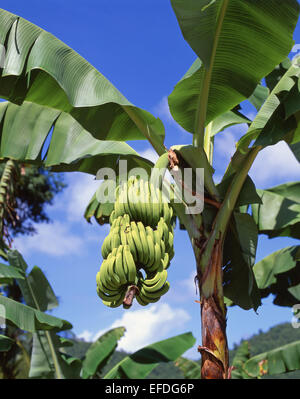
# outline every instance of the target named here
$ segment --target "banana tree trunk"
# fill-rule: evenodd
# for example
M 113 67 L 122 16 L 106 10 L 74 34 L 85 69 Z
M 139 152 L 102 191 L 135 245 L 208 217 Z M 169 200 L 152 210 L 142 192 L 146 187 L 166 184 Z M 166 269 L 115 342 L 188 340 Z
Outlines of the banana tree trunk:
M 198 349 L 202 356 L 201 379 L 225 379 L 229 378 L 229 358 L 226 331 L 226 307 L 224 304 L 222 282 L 222 242 L 216 241 L 210 261 L 205 273 L 199 280 L 199 287 L 201 298 L 201 316 L 202 338 L 202 346 L 199 346 Z
M 7 212 L 13 222 L 13 217 L 9 208 L 12 201 L 13 193 L 13 186 L 14 178 L 16 174 L 16 163 L 13 159 L 8 159 L 5 164 L 5 166 L 1 177 L 0 184 L 0 241 L 3 243 L 0 246 L 6 248 L 5 239 L 6 238 L 9 240 L 8 232 L 5 229 L 5 212 Z

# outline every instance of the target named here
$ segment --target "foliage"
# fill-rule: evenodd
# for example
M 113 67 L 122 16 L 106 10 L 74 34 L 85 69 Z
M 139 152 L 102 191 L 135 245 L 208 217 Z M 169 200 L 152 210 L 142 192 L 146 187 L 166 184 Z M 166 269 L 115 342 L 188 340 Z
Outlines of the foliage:
M 34 165 L 22 166 L 22 173 L 19 174 L 14 185 L 14 198 L 15 206 L 14 210 L 17 216 L 13 218 L 13 224 L 8 215 L 5 217 L 8 221 L 8 231 L 12 237 L 22 234 L 32 234 L 36 231 L 32 223 L 49 222 L 50 220 L 45 210 L 46 205 L 52 205 L 55 195 L 61 192 L 66 186 L 61 175 L 56 174 L 46 169 L 41 168 Z M 0 164 L 0 176 L 2 175 L 4 164 Z
M 271 254 L 257 263 L 253 268 L 256 280 L 262 297 L 265 297 L 271 294 L 275 295 L 274 304 L 282 306 L 292 306 L 300 302 L 300 276 L 299 272 L 300 262 L 300 246 L 292 246 L 277 251 Z
M 139 379 L 144 378 L 157 366 L 159 362 L 168 362 L 176 359 L 179 354 L 183 353 L 195 344 L 195 339 L 190 332 L 172 338 L 149 345 L 132 354 L 127 356 L 107 373 L 103 378 L 107 379 L 116 378 L 124 378 Z
M 246 309 L 257 309 L 261 303 L 261 297 L 271 293 L 276 295 L 275 303 L 286 306 L 299 298 L 299 282 L 296 275 L 299 257 L 295 249 L 284 249 L 255 264 L 258 234 L 266 234 L 270 237 L 286 236 L 299 239 L 299 184 L 294 182 L 264 190 L 257 190 L 249 177 L 249 170 L 261 150 L 283 140 L 299 159 L 300 64 L 285 61 L 293 45 L 293 34 L 299 15 L 299 3 L 295 0 L 278 1 L 198 0 L 170 0 L 184 38 L 198 57 L 168 97 L 170 111 L 177 123 L 193 135 L 191 146 L 173 146 L 169 151 L 164 145 L 165 131 L 162 122 L 148 112 L 133 105 L 100 73 L 74 51 L 47 32 L 25 20 L 4 10 L 0 10 L 0 37 L 7 53 L 0 74 L 0 95 L 9 102 L 0 103 L 0 156 L 48 167 L 55 171 L 79 171 L 96 174 L 99 168 L 108 166 L 116 170 L 121 159 L 129 160 L 128 167 L 143 166 L 149 174 L 152 164 L 141 156 L 124 141 L 147 139 L 161 158 L 167 157 L 170 169 L 182 171 L 187 167 L 193 168 L 193 185 L 197 168 L 204 168 L 204 212 L 197 215 L 188 215 L 185 199 L 172 207 L 181 224 L 188 232 L 194 250 L 200 291 L 203 328 L 203 356 L 213 355 L 216 367 L 225 379 L 228 374 L 226 336 L 225 327 L 220 327 L 212 333 L 210 326 L 225 325 L 226 313 L 224 302 Z M 78 361 L 60 355 L 61 343 L 54 330 L 66 328 L 65 322 L 56 320 L 42 311 L 35 298 L 42 293 L 33 290 L 41 274 L 17 280 L 25 300 L 30 306 L 13 302 L 8 298 L 0 298 L 7 305 L 9 322 L 35 333 L 35 357 L 40 359 L 48 353 L 38 346 L 44 341 L 55 348 L 53 362 L 44 372 L 46 376 L 55 369 L 56 376 L 65 375 L 72 369 L 78 374 Z M 215 185 L 213 165 L 214 137 L 228 126 L 247 122 L 248 132 L 236 143 L 236 150 L 219 185 Z M 152 347 L 124 359 L 107 374 L 118 377 L 143 375 L 143 370 L 149 372 L 154 362 L 146 355 L 154 352 Z M 86 212 L 88 221 L 94 214 L 101 224 L 107 220 L 109 208 L 96 203 L 94 196 Z M 257 112 L 252 121 L 242 114 L 241 103 L 245 100 L 255 105 Z M 168 354 L 163 351 L 165 360 L 172 361 L 176 351 L 169 347 Z M 142 355 L 147 364 L 137 367 L 137 355 Z M 86 372 L 88 376 L 98 368 L 89 366 Z M 17 316 L 26 312 L 28 316 L 26 322 Z M 203 310 L 212 310 L 206 320 Z M 43 311 L 51 303 L 43 300 Z M 277 361 L 283 360 L 277 352 Z M 290 370 L 290 361 L 284 364 Z
M 261 331 L 257 334 L 247 339 L 248 346 L 250 351 L 249 356 L 251 353 L 251 358 L 254 359 L 258 356 L 262 356 L 261 354 L 267 353 L 271 353 L 271 351 L 279 351 L 279 349 L 287 345 L 290 345 L 298 341 L 299 343 L 300 335 L 299 329 L 294 329 L 290 323 L 284 323 L 278 325 L 271 328 L 266 332 Z M 298 370 L 293 372 L 286 372 L 284 369 L 284 374 L 277 374 L 277 371 L 271 375 L 263 375 L 262 377 L 263 379 L 270 378 L 283 379 L 296 378 L 300 378 L 300 372 L 298 367 Z M 230 353 L 230 356 L 233 360 L 236 356 L 238 348 L 242 347 L 246 341 L 241 341 L 239 345 L 236 344 L 234 348 Z M 292 353 L 296 354 L 295 349 Z M 282 362 L 280 360 L 279 364 Z M 249 375 L 246 377 L 249 378 Z

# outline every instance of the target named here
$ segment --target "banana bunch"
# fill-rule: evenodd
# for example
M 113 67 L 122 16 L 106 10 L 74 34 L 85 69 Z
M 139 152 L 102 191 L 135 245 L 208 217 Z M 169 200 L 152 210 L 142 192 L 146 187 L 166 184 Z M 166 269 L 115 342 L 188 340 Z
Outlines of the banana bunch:
M 113 211 L 110 216 L 110 223 L 111 227 L 108 236 L 104 239 L 101 251 L 104 259 L 96 278 L 97 284 L 97 292 L 104 304 L 110 307 L 117 307 L 122 304 L 130 288 L 136 287 L 135 296 L 139 304 L 144 306 L 157 301 L 168 291 L 169 287 L 167 280 L 167 270 L 174 255 L 173 240 L 173 229 L 171 221 L 174 212 L 167 202 L 163 202 L 161 190 L 157 189 L 146 180 L 131 178 L 119 185 L 116 190 L 116 200 Z

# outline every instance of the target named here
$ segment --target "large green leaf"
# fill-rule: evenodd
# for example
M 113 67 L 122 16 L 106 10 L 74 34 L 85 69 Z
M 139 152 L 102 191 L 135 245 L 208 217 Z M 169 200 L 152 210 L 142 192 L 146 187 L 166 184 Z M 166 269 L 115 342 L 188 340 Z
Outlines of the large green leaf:
M 7 283 L 11 283 L 12 279 L 16 278 L 20 279 L 24 279 L 24 277 L 23 273 L 20 272 L 19 269 L 14 267 L 3 264 L 0 264 L 0 283 L 3 284 Z
M 284 184 L 270 188 L 268 190 L 269 192 L 277 194 L 282 196 L 292 201 L 300 203 L 300 183 L 298 182 L 290 182 L 285 184 Z
M 50 285 L 42 271 L 37 267 L 33 268 L 29 275 L 26 274 L 28 267 L 23 257 L 17 250 L 7 252 L 10 267 L 19 271 L 22 278 L 16 277 L 18 283 L 25 301 L 27 305 L 22 304 L 4 296 L 0 296 L 0 301 L 5 307 L 6 319 L 14 325 L 25 331 L 34 332 L 38 330 L 48 330 L 55 329 L 56 331 L 68 329 L 72 327 L 70 323 L 42 312 L 44 310 L 50 310 L 58 305 L 56 297 Z
M 201 377 L 201 368 L 200 364 L 192 360 L 182 357 L 177 358 L 174 363 L 176 367 L 178 367 L 181 371 L 186 379 L 200 379 Z
M 260 377 L 264 375 L 276 375 L 300 369 L 300 340 L 295 342 L 291 343 L 267 352 L 260 354 L 249 359 L 244 365 L 243 369 L 250 377 L 254 378 Z
M 95 342 L 88 349 L 82 364 L 83 378 L 88 378 L 94 376 L 97 371 L 102 369 L 107 363 L 111 357 L 117 346 L 119 340 L 124 334 L 125 330 L 124 326 L 112 329 L 103 335 Z
M 122 378 L 139 379 L 145 378 L 160 362 L 165 362 L 174 361 L 186 351 L 193 346 L 196 340 L 191 333 L 185 333 L 147 346 L 130 355 L 127 356 L 107 373 L 103 378 L 108 379 Z
M 265 80 L 266 84 L 270 91 L 274 91 L 273 90 L 280 80 L 291 66 L 291 59 L 287 58 L 274 68 L 274 69 L 270 74 L 265 77 Z
M 262 202 L 260 197 L 257 192 L 255 185 L 251 178 L 248 175 L 245 181 L 237 200 L 236 205 L 237 208 L 244 205 L 257 204 L 261 204 Z M 217 189 L 220 195 L 221 199 L 224 199 L 227 192 L 230 188 L 233 179 L 233 175 L 232 175 L 227 178 L 222 180 L 221 183 L 217 185 Z
M 39 308 L 41 311 L 45 311 L 50 310 L 57 307 L 59 303 L 57 298 L 50 284 L 46 278 L 44 274 L 40 268 L 36 266 L 34 266 L 29 274 L 27 278 L 30 285 L 33 293 L 35 297 L 38 301 Z
M 14 340 L 1 334 L 0 335 L 0 352 L 4 352 L 10 350 L 10 349 L 14 343 Z
M 80 359 L 67 357 L 62 353 L 60 351 L 62 344 L 59 336 L 54 331 L 38 331 L 33 336 L 33 342 L 29 375 L 30 378 L 45 378 L 50 379 L 54 378 L 59 379 L 73 379 L 80 378 L 80 374 L 82 365 Z
M 273 145 L 282 140 L 286 139 L 289 141 L 293 142 L 294 138 L 292 133 L 296 130 L 298 124 L 297 119 L 294 114 L 299 110 L 295 109 L 287 114 L 285 102 L 288 102 L 290 95 L 294 95 L 294 91 L 296 90 L 296 99 L 300 98 L 298 92 L 297 83 L 300 72 L 300 68 L 296 65 L 291 65 L 291 66 L 278 82 L 256 116 L 245 135 L 238 141 L 238 149 L 241 151 L 246 151 L 251 141 L 255 140 L 253 146 L 262 146 Z
M 295 238 L 300 238 L 300 182 L 292 182 L 268 189 L 269 190 L 257 190 L 258 193 L 262 200 L 262 204 L 252 204 L 252 210 L 253 216 L 256 223 L 261 234 L 266 234 L 271 238 L 279 236 L 287 236 Z
M 263 1 L 241 0 L 171 0 L 172 5 L 184 36 L 201 61 L 197 60 L 184 77 L 176 86 L 169 98 L 170 110 L 175 120 L 188 131 L 195 132 L 203 130 L 204 126 L 221 114 L 230 110 L 251 95 L 262 78 L 271 72 L 277 64 L 287 57 L 293 45 L 293 32 L 298 19 L 299 7 L 296 0 L 289 0 L 282 2 L 275 0 Z
M 251 104 L 257 109 L 257 111 L 261 108 L 263 104 L 268 97 L 270 93 L 270 92 L 269 88 L 259 84 L 256 88 L 252 95 L 248 99 Z
M 58 302 L 56 297 L 50 284 L 42 271 L 39 267 L 35 266 L 28 275 L 24 278 L 20 280 L 17 278 L 18 283 L 22 292 L 22 294 L 27 305 L 42 311 L 50 310 L 58 306 Z M 11 266 L 12 266 L 24 273 L 24 276 L 28 267 L 21 254 L 16 250 L 8 252 L 8 260 Z
M 244 309 L 249 309 L 254 308 L 254 311 L 261 305 L 260 296 L 253 270 L 253 266 L 255 262 L 256 251 L 258 236 L 257 227 L 251 216 L 246 213 L 240 213 L 234 212 L 234 217 L 230 226 L 230 230 L 227 235 L 224 245 L 224 296 L 234 304 L 239 306 Z
M 258 287 L 263 298 L 271 294 L 275 296 L 274 301 L 275 304 L 281 306 L 292 306 L 300 302 L 300 246 L 292 246 L 277 251 L 271 254 L 257 263 L 253 268 Z
M 1 135 L 0 158 L 11 158 L 22 161 L 30 161 L 48 167 L 52 167 L 56 171 L 78 171 L 95 174 L 102 167 L 110 167 L 115 169 L 121 153 L 124 159 L 128 159 L 132 166 L 142 166 L 149 167 L 149 161 L 140 157 L 137 152 L 126 143 L 122 142 L 97 140 L 89 133 L 74 119 L 66 113 L 28 102 L 24 102 L 20 107 L 12 103 L 2 102 L 0 106 L 0 131 Z
M 161 121 L 144 110 L 135 107 L 99 72 L 73 50 L 49 33 L 22 18 L 4 10 L 0 9 L 0 43 L 5 46 L 6 54 L 3 67 L 0 76 L 0 95 L 7 100 L 19 104 L 25 100 L 60 110 L 70 114 L 88 131 L 97 139 L 108 140 L 128 140 L 150 138 L 161 145 L 164 137 L 164 128 Z
M 229 111 L 222 114 L 220 115 L 214 119 L 210 126 L 210 133 L 211 137 L 212 137 L 226 129 L 232 126 L 239 124 L 248 124 L 252 122 L 247 118 L 237 111 Z
M 4 296 L 0 296 L 0 305 L 3 305 L 5 308 L 5 313 L 6 321 L 21 329 L 32 333 L 38 330 L 49 330 L 53 329 L 57 330 L 64 330 L 72 328 L 72 325 L 66 321 L 42 312 L 33 308 L 13 300 Z

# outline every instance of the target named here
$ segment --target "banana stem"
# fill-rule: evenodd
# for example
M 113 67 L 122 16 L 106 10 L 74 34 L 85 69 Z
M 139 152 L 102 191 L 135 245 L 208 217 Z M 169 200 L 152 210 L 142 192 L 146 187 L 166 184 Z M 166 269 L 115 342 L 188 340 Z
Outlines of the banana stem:
M 206 245 L 205 249 L 199 262 L 199 268 L 201 273 L 204 273 L 205 268 L 209 263 L 212 253 L 214 244 L 217 239 L 224 237 L 226 231 L 233 211 L 237 200 L 249 171 L 257 155 L 262 148 L 263 147 L 258 146 L 251 149 L 248 154 L 246 158 L 244 163 L 234 177 L 221 206 L 218 213 L 209 239 Z
M 213 159 L 212 160 L 213 148 L 213 137 L 211 137 L 212 125 L 212 121 L 211 124 L 210 122 L 205 130 L 204 143 L 204 149 L 210 164 L 212 165 Z
M 7 204 L 7 198 L 9 193 L 10 183 L 12 179 L 12 175 L 15 168 L 15 163 L 13 160 L 9 159 L 6 163 L 3 172 L 0 183 L 0 229 L 1 235 L 3 238 L 4 217 L 5 211 Z
M 229 355 L 226 331 L 226 309 L 223 298 L 222 275 L 222 249 L 223 245 L 222 241 L 216 240 L 211 259 L 207 269 L 207 273 L 199 279 L 199 290 L 201 294 L 201 317 L 202 339 L 202 346 L 197 347 L 202 359 L 201 374 L 201 379 L 225 379 L 229 378 Z M 211 294 L 208 296 L 204 295 L 203 285 L 208 283 L 211 287 Z
M 213 135 L 210 140 L 210 153 L 208 158 L 211 165 L 213 165 L 213 161 L 214 147 L 214 141 L 215 137 Z
M 138 286 L 132 285 L 130 286 L 129 286 L 125 295 L 123 302 L 123 307 L 127 309 L 128 308 L 132 306 L 133 301 L 135 297 L 139 292 Z
M 202 345 L 197 349 L 201 352 L 202 358 L 202 362 L 201 375 L 203 379 L 225 379 L 230 378 L 230 374 L 228 360 L 228 347 L 226 333 L 226 308 L 224 301 L 222 282 L 222 263 L 223 245 L 226 233 L 231 216 L 244 183 L 250 169 L 261 147 L 256 147 L 250 150 L 240 170 L 236 173 L 219 210 L 213 226 L 211 234 L 197 260 L 197 266 L 199 285 L 199 290 L 201 294 Z

